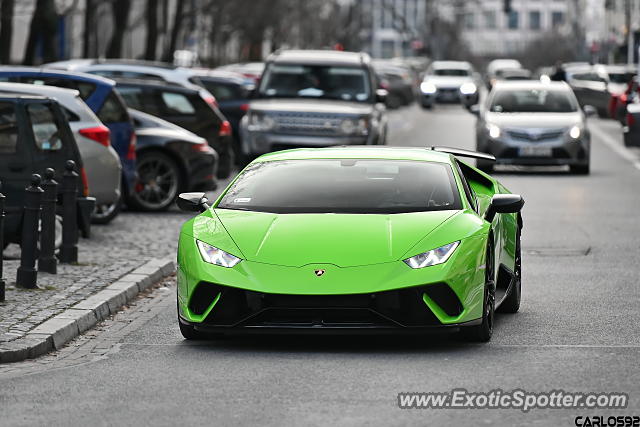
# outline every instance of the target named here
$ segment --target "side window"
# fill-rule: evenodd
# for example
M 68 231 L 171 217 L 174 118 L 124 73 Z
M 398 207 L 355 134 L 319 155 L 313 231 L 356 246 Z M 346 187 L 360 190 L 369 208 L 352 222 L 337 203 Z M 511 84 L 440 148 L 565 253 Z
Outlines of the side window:
M 246 94 L 242 92 L 244 92 L 241 87 L 230 84 L 226 84 L 217 82 L 209 81 L 205 81 L 205 86 L 214 96 L 218 101 L 232 100 L 246 98 Z
M 172 92 L 162 92 L 161 97 L 164 104 L 165 108 L 168 114 L 172 114 L 189 115 L 194 114 L 196 110 L 188 98 L 184 95 L 180 93 Z
M 464 174 L 457 160 L 456 159 L 455 164 L 458 172 L 463 185 L 464 190 L 466 197 L 473 209 L 477 211 L 476 199 L 475 195 L 470 187 Z
M 67 121 L 72 122 L 78 121 L 80 120 L 77 114 L 76 114 L 70 110 L 64 107 L 62 107 L 62 110 L 67 120 Z
M 105 124 L 111 123 L 126 122 L 130 120 L 124 104 L 120 98 L 112 91 L 103 104 L 97 114 L 98 118 Z
M 18 136 L 18 123 L 14 104 L 9 102 L 0 102 L 0 154 L 12 154 L 16 152 Z
M 34 137 L 35 143 L 37 148 L 43 151 L 53 151 L 60 150 L 62 146 L 60 131 L 53 111 L 50 105 L 40 103 L 35 104 L 31 104 L 26 107 Z

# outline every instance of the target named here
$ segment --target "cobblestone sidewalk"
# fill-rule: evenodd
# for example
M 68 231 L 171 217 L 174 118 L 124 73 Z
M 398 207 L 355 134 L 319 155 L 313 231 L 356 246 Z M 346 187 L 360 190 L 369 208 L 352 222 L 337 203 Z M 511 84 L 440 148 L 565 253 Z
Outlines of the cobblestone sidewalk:
M 79 246 L 79 265 L 58 265 L 58 274 L 38 273 L 38 290 L 15 289 L 15 277 L 19 262 L 19 247 L 11 244 L 5 251 L 4 276 L 7 282 L 6 302 L 0 303 L 0 344 L 12 341 L 22 337 L 39 324 L 99 291 L 153 258 L 163 258 L 175 254 L 180 225 L 191 215 L 172 210 L 164 213 L 133 213 L 123 212 L 108 226 L 93 226 L 91 239 L 81 239 Z

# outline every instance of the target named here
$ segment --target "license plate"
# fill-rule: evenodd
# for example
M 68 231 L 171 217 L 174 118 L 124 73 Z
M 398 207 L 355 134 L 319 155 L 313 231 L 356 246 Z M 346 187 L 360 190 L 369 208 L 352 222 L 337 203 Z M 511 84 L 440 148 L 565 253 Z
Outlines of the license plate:
M 552 151 L 551 147 L 544 147 L 529 146 L 525 147 L 519 147 L 519 155 L 523 157 L 549 157 L 552 155 Z

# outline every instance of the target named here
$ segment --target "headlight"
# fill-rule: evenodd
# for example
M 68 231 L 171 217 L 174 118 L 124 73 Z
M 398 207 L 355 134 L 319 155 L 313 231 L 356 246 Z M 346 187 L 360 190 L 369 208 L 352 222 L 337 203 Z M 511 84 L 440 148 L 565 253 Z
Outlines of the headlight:
M 574 139 L 579 139 L 581 135 L 581 128 L 577 125 L 576 125 L 572 127 L 569 132 L 569 136 Z
M 267 115 L 260 113 L 249 113 L 249 131 L 268 131 L 274 128 L 276 124 L 273 118 Z
M 456 240 L 456 242 L 451 243 L 429 251 L 419 254 L 407 259 L 403 260 L 408 266 L 414 269 L 418 269 L 430 266 L 441 264 L 447 261 L 458 246 L 460 242 Z
M 491 124 L 487 124 L 487 130 L 491 138 L 496 139 L 500 137 L 501 135 L 501 129 L 497 125 Z
M 235 256 L 215 247 L 203 242 L 199 240 L 196 240 L 197 245 L 200 253 L 202 257 L 205 262 L 228 268 L 233 267 L 239 263 L 242 259 Z
M 429 82 L 422 82 L 420 86 L 421 91 L 426 94 L 432 94 L 437 92 L 437 88 L 433 83 Z
M 340 124 L 340 128 L 341 132 L 347 135 L 357 134 L 362 135 L 367 135 L 369 131 L 368 120 L 365 118 L 361 118 L 359 119 L 346 119 L 342 120 Z
M 462 84 L 460 88 L 460 92 L 464 95 L 474 94 L 477 90 L 477 88 L 475 84 L 470 82 L 465 82 L 467 83 Z

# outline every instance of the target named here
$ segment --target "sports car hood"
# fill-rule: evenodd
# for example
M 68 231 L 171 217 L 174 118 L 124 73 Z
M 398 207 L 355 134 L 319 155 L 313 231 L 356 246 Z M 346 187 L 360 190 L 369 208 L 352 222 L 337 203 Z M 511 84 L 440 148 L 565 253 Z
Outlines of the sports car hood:
M 251 111 L 270 112 L 294 112 L 317 113 L 327 113 L 341 115 L 370 115 L 374 107 L 370 104 L 337 100 L 307 99 L 293 99 L 283 98 L 281 99 L 274 99 L 252 100 L 250 106 Z
M 382 215 L 336 214 L 279 214 L 216 209 L 215 213 L 242 253 L 242 257 L 250 261 L 287 266 L 299 267 L 304 265 L 325 263 L 345 267 L 391 262 L 400 259 L 409 249 L 457 212 L 452 210 Z
M 582 116 L 579 112 L 573 113 L 498 113 L 488 112 L 485 117 L 486 123 L 491 123 L 504 128 L 562 128 L 571 126 L 582 123 Z

